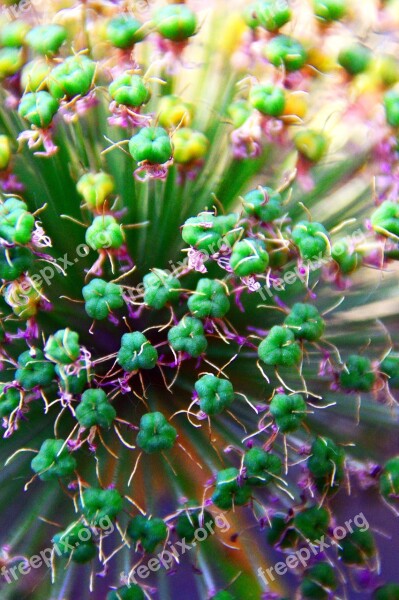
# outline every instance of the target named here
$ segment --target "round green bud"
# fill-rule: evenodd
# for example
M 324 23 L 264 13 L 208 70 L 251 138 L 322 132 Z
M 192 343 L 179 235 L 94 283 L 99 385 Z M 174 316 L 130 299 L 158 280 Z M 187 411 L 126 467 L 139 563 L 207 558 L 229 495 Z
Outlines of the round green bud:
M 77 96 L 84 96 L 89 92 L 94 82 L 96 70 L 96 63 L 84 55 L 77 55 L 66 58 L 65 61 L 53 68 L 48 77 L 48 87 L 51 94 L 55 98 L 60 99 L 64 98 L 71 99 Z
M 65 440 L 59 439 L 46 439 L 43 443 L 38 453 L 31 462 L 31 468 L 39 477 L 43 481 L 48 481 L 64 477 L 71 476 L 75 470 L 77 465 L 75 458 L 69 454 Z
M 252 113 L 252 108 L 248 101 L 242 100 L 238 100 L 230 104 L 227 109 L 227 116 L 231 119 L 234 129 L 238 129 L 245 123 Z
M 287 71 L 295 71 L 300 69 L 305 65 L 307 57 L 306 52 L 302 44 L 294 38 L 284 35 L 280 35 L 271 39 L 267 44 L 265 53 L 267 58 L 274 66 L 279 67 L 283 65 Z
M 230 302 L 225 288 L 220 282 L 206 278 L 202 278 L 198 281 L 195 293 L 191 295 L 188 301 L 188 307 L 191 313 L 196 317 L 201 318 L 205 318 L 209 317 L 214 318 L 222 318 L 226 315 L 230 308 Z
M 61 46 L 67 40 L 67 32 L 65 28 L 57 24 L 52 24 L 48 25 L 40 25 L 33 28 L 26 36 L 26 42 L 32 50 L 39 54 L 51 57 L 57 53 Z
M 334 260 L 338 265 L 340 270 L 343 274 L 349 274 L 355 271 L 361 266 L 362 262 L 362 255 L 353 248 L 345 241 L 343 241 L 332 245 L 331 255 Z
M 158 121 L 160 126 L 166 128 L 177 128 L 178 126 L 189 127 L 193 118 L 194 106 L 190 103 L 183 100 L 178 96 L 174 95 L 168 95 L 163 97 L 159 100 L 158 107 Z
M 80 403 L 75 409 L 76 417 L 81 427 L 88 428 L 95 426 L 103 428 L 109 428 L 116 417 L 116 411 L 110 403 L 104 390 L 100 389 L 87 389 L 82 395 Z
M 279 116 L 284 112 L 285 104 L 285 95 L 283 89 L 272 84 L 263 84 L 261 85 L 255 85 L 251 90 L 249 99 L 252 106 L 264 115 L 275 117 Z
M 88 528 L 81 523 L 74 523 L 66 529 L 58 533 L 53 537 L 52 541 L 57 548 L 61 556 L 71 558 L 71 560 L 79 564 L 83 564 L 93 559 L 97 553 L 97 547 L 93 540 L 81 541 L 86 539 Z M 72 550 L 69 548 L 73 546 Z
M 399 600 L 399 584 L 391 583 L 377 588 L 374 592 L 372 599 L 375 600 Z
M 85 173 L 78 181 L 76 187 L 78 192 L 83 198 L 90 209 L 99 211 L 103 205 L 108 196 L 114 192 L 115 186 L 114 178 L 109 174 L 102 172 L 96 173 Z
M 154 20 L 157 31 L 161 36 L 175 42 L 183 42 L 196 33 L 197 25 L 197 21 L 195 13 L 190 8 L 184 4 L 172 4 L 157 10 L 154 16 Z
M 325 328 L 325 322 L 320 315 L 316 307 L 310 304 L 296 303 L 292 308 L 288 316 L 285 318 L 284 323 L 287 327 L 291 328 L 296 339 L 304 339 L 313 342 L 319 340 L 323 335 Z
M 19 406 L 21 399 L 21 394 L 19 390 L 15 388 L 10 388 L 5 391 L 6 383 L 0 383 L 0 418 L 9 417 L 12 412 Z
M 135 161 L 139 163 L 145 161 L 151 164 L 163 164 L 169 161 L 172 157 L 173 153 L 172 142 L 166 130 L 160 127 L 146 127 L 141 129 L 138 133 L 131 138 L 129 142 L 129 151 Z
M 137 444 L 144 452 L 149 453 L 161 452 L 172 448 L 176 440 L 177 432 L 174 427 L 170 425 L 162 413 L 158 412 L 151 412 L 142 416 L 140 422 L 140 429 L 137 438 Z
M 318 163 L 325 155 L 329 146 L 325 135 L 326 134 L 309 129 L 298 132 L 294 137 L 294 144 L 299 153 L 306 159 L 311 162 Z
M 276 394 L 273 398 L 270 404 L 270 414 L 274 417 L 276 424 L 281 432 L 286 434 L 297 430 L 306 416 L 306 404 L 303 398 L 300 394 L 293 394 L 289 396 L 284 394 Z
M 234 391 L 232 383 L 226 379 L 222 379 L 210 374 L 208 374 L 201 377 L 195 384 L 195 389 L 198 395 L 200 407 L 203 412 L 210 416 L 219 414 L 231 405 L 234 400 Z
M 340 375 L 340 384 L 345 389 L 357 391 L 368 392 L 372 389 L 376 379 L 376 377 L 369 359 L 365 357 L 356 355 L 351 355 L 346 362 L 343 370 Z
M 45 58 L 36 58 L 25 65 L 21 73 L 21 88 L 26 92 L 37 92 L 39 88 L 43 89 L 44 86 L 47 86 L 47 78 L 51 70 L 51 67 Z
M 21 20 L 14 20 L 1 27 L 0 34 L 0 45 L 5 47 L 9 47 L 20 48 L 24 43 L 26 35 L 29 30 L 29 24 Z
M 195 131 L 189 128 L 180 128 L 173 135 L 173 152 L 174 160 L 179 164 L 189 164 L 204 158 L 207 153 L 209 146 L 209 142 L 206 136 L 202 133 L 198 131 Z
M 359 43 L 354 43 L 342 49 L 338 56 L 338 63 L 351 75 L 357 75 L 365 71 L 368 67 L 371 61 L 372 53 L 368 47 Z
M 23 95 L 19 104 L 18 112 L 21 117 L 27 120 L 30 124 L 43 129 L 49 127 L 58 110 L 59 106 L 58 101 L 45 91 L 38 91 L 40 92 L 28 93 Z
M 323 225 L 319 223 L 305 221 L 301 221 L 295 226 L 292 232 L 292 240 L 298 248 L 301 256 L 303 260 L 316 260 L 329 254 L 330 248 L 329 234 Z
M 210 254 L 215 252 L 219 249 L 222 242 L 222 238 L 230 231 L 235 228 L 238 221 L 238 215 L 234 213 L 232 214 L 217 216 L 209 212 L 202 212 L 196 217 L 189 218 L 184 224 L 182 230 L 182 237 L 184 241 L 191 246 L 195 246 L 197 250 L 202 250 Z
M 340 541 L 338 549 L 338 554 L 343 563 L 350 566 L 365 566 L 369 560 L 375 556 L 376 552 L 376 547 L 373 534 L 368 530 L 355 529 L 352 533 L 349 533 Z
M 392 352 L 390 352 L 383 360 L 380 365 L 380 371 L 388 377 L 389 386 L 395 388 L 399 388 L 399 355 Z
M 249 239 L 249 238 L 238 242 L 234 245 L 230 259 L 230 265 L 236 276 L 243 277 L 255 274 L 261 274 L 265 272 L 269 263 L 269 256 L 262 242 L 255 239 Z
M 0 170 L 6 169 L 9 165 L 11 158 L 11 152 L 10 141 L 7 135 L 0 135 Z
M 122 227 L 112 215 L 104 215 L 102 216 L 95 217 L 91 225 L 87 229 L 85 238 L 86 242 L 93 250 L 110 249 L 117 249 L 121 247 L 125 240 L 125 235 Z
M 45 359 L 42 351 L 38 349 L 30 349 L 32 350 L 23 352 L 18 358 L 18 367 L 15 373 L 15 380 L 21 385 L 23 389 L 28 391 L 38 387 L 42 388 L 50 384 L 54 377 L 55 372 L 53 364 Z
M 345 475 L 345 451 L 328 438 L 319 437 L 314 440 L 311 449 L 311 454 L 307 462 L 307 466 L 314 479 L 316 486 L 320 493 L 324 493 L 326 491 L 331 493 L 337 490 Z
M 256 4 L 255 9 L 256 18 L 260 26 L 271 32 L 277 31 L 291 19 L 291 11 L 288 3 L 284 0 L 268 0 L 264 1 L 261 1 Z
M 279 193 L 268 187 L 257 187 L 259 188 L 249 191 L 244 197 L 243 205 L 246 214 L 250 216 L 254 216 L 263 222 L 267 223 L 272 222 L 282 216 L 282 199 Z
M 113 100 L 119 104 L 120 104 L 132 107 L 141 107 L 149 101 L 151 93 L 143 78 L 137 74 L 125 73 L 114 80 L 109 86 L 109 92 Z
M 398 504 L 399 498 L 399 457 L 395 457 L 388 460 L 385 464 L 379 480 L 380 493 L 387 502 Z
M 129 15 L 122 14 L 110 20 L 106 28 L 106 35 L 107 39 L 113 46 L 122 49 L 132 48 L 136 43 L 140 42 L 144 39 L 146 34 L 142 23 L 136 19 Z
M 132 372 L 141 369 L 145 369 L 146 370 L 154 368 L 158 359 L 158 352 L 145 336 L 140 332 L 137 331 L 132 333 L 127 333 L 122 336 L 121 343 L 121 347 L 118 352 L 117 357 L 118 364 L 127 372 Z
M 306 600 L 329 600 L 331 594 L 338 586 L 338 582 L 335 570 L 328 562 L 320 562 L 307 569 L 300 587 L 302 597 Z
M 85 301 L 85 310 L 89 317 L 98 320 L 102 320 L 108 317 L 111 312 L 120 308 L 124 305 L 122 290 L 120 286 L 116 284 L 108 282 L 98 278 L 95 278 L 82 289 L 82 294 Z
M 83 491 L 80 501 L 80 507 L 82 510 L 84 515 L 90 523 L 96 523 L 106 518 L 114 519 L 122 509 L 123 505 L 123 498 L 116 489 L 110 489 L 88 488 Z
M 7 281 L 13 281 L 20 277 L 22 273 L 26 272 L 33 265 L 33 257 L 31 251 L 27 248 L 15 246 L 7 248 L 0 247 L 0 279 Z
M 399 65 L 396 57 L 392 55 L 388 54 L 381 54 L 373 59 L 373 67 L 383 86 L 388 87 L 392 86 L 399 81 Z
M 282 461 L 278 456 L 270 452 L 267 452 L 261 448 L 253 447 L 245 455 L 243 464 L 246 469 L 247 483 L 252 486 L 264 486 L 278 479 L 282 471 Z
M 68 374 L 63 366 L 57 364 L 55 367 L 55 372 L 57 376 L 61 390 L 74 396 L 81 394 L 87 384 L 88 384 L 89 376 L 88 372 L 83 361 L 78 364 L 80 368 L 77 374 Z
M 251 493 L 250 487 L 245 483 L 240 484 L 238 480 L 239 476 L 239 472 L 238 469 L 232 467 L 218 472 L 216 482 L 215 490 L 212 496 L 213 503 L 219 508 L 223 510 L 228 510 L 235 506 L 244 505 L 249 501 Z
M 17 280 L 9 284 L 5 290 L 4 295 L 4 300 L 12 309 L 14 314 L 21 319 L 29 319 L 37 314 L 42 298 L 41 288 L 26 276 L 23 279 Z
M 0 80 L 15 74 L 20 70 L 24 63 L 24 61 L 22 49 L 18 48 L 8 47 L 0 49 Z
M 258 351 L 258 357 L 267 365 L 290 367 L 299 363 L 302 355 L 300 347 L 295 339 L 294 333 L 289 329 L 279 326 L 273 326 L 266 338 L 261 342 Z
M 57 331 L 55 334 L 50 336 L 44 348 L 46 358 L 50 361 L 64 365 L 72 364 L 78 359 L 80 355 L 79 334 L 67 328 L 66 329 Z
M 201 321 L 195 318 L 185 316 L 179 323 L 179 324 L 171 328 L 168 333 L 168 340 L 172 348 L 176 351 L 182 351 L 188 353 L 191 357 L 196 358 L 205 352 L 207 348 L 207 340 L 204 333 L 204 329 Z
M 374 230 L 385 237 L 390 237 L 395 239 L 399 238 L 399 204 L 391 201 L 384 201 L 371 216 L 371 223 Z
M 127 529 L 127 535 L 136 543 L 140 541 L 141 545 L 145 552 L 152 553 L 158 544 L 165 541 L 167 537 L 168 529 L 162 518 L 147 518 L 141 514 L 134 517 L 129 523 Z
M 177 535 L 182 539 L 184 539 L 188 542 L 194 541 L 195 537 L 196 531 L 202 527 L 213 526 L 214 520 L 211 514 L 205 511 L 202 513 L 199 511 L 189 511 L 189 512 L 180 514 L 177 519 L 175 527 Z
M 329 513 L 325 508 L 317 506 L 313 506 L 303 510 L 295 515 L 293 523 L 297 531 L 306 539 L 313 541 L 320 540 L 321 537 L 326 534 L 329 525 L 330 517 Z
M 138 585 L 129 583 L 129 585 L 121 587 L 116 590 L 109 592 L 106 597 L 106 600 L 145 600 L 146 596 L 142 590 Z
M 27 205 L 16 198 L 9 198 L 4 202 L 0 202 L 0 237 L 10 243 L 23 244 L 21 245 L 27 244 L 30 242 L 34 226 L 35 220 L 33 215 L 27 211 Z
M 180 281 L 175 277 L 160 269 L 152 269 L 152 271 L 143 277 L 144 290 L 144 300 L 145 304 L 157 310 L 162 309 L 166 304 L 176 302 L 179 298 L 179 290 L 181 287 Z
M 254 2 L 244 8 L 243 13 L 243 18 L 247 26 L 252 29 L 256 29 L 259 25 L 259 22 L 257 14 L 257 10 L 256 10 L 259 3 L 255 2 Z
M 292 519 L 288 519 L 284 514 L 276 514 L 271 519 L 271 525 L 267 532 L 266 538 L 269 544 L 273 546 L 277 546 L 282 549 L 292 549 L 298 544 L 298 533 L 294 528 Z
M 315 15 L 320 21 L 329 23 L 330 22 L 339 20 L 343 18 L 346 14 L 347 4 L 346 0 L 313 0 L 313 6 Z

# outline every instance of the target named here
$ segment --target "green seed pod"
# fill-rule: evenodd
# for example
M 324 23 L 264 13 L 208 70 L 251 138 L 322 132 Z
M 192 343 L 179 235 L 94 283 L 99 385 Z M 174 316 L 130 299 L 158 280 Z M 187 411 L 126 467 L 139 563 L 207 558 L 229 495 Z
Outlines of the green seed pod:
M 222 243 L 222 238 L 230 231 L 235 228 L 238 221 L 238 215 L 235 213 L 221 216 L 217 216 L 208 212 L 202 212 L 196 217 L 189 218 L 184 224 L 182 230 L 182 238 L 186 243 L 210 254 L 216 252 L 220 247 Z
M 85 238 L 86 242 L 93 250 L 108 249 L 117 249 L 121 247 L 125 240 L 125 235 L 122 227 L 113 216 L 109 215 L 95 217 L 92 223 L 87 230 Z
M 275 117 L 279 116 L 284 112 L 285 104 L 285 95 L 283 89 L 272 84 L 263 84 L 261 85 L 255 85 L 251 90 L 249 99 L 252 106 L 264 115 Z
M 71 456 L 67 448 L 65 440 L 60 439 L 47 439 L 42 444 L 39 452 L 31 462 L 31 468 L 39 477 L 43 481 L 49 481 L 60 478 L 71 476 L 75 470 L 77 465 L 75 458 Z
M 179 164 L 188 164 L 203 159 L 207 153 L 209 146 L 209 142 L 206 136 L 202 133 L 198 131 L 195 131 L 189 128 L 181 128 L 174 132 L 173 137 L 173 152 L 174 160 Z
M 329 513 L 325 508 L 317 506 L 313 506 L 303 510 L 295 515 L 293 523 L 298 533 L 306 539 L 313 541 L 319 540 L 322 536 L 326 534 L 329 525 L 330 517 Z
M 202 512 L 198 511 L 189 511 L 189 512 L 180 514 L 176 521 L 175 530 L 180 539 L 184 539 L 188 542 L 194 541 L 197 530 L 202 527 L 209 527 L 210 529 L 214 522 L 212 515 L 206 511 Z
M 356 270 L 361 266 L 362 262 L 362 254 L 358 252 L 353 248 L 347 242 L 343 241 L 336 244 L 333 244 L 332 248 L 331 255 L 334 260 L 338 265 L 341 272 L 346 275 L 350 274 Z
M 134 517 L 129 523 L 127 529 L 127 535 L 136 543 L 140 541 L 141 545 L 145 552 L 152 553 L 158 544 L 165 541 L 167 537 L 168 529 L 162 518 L 147 518 L 141 514 Z
M 386 501 L 395 504 L 399 503 L 399 457 L 394 457 L 387 461 L 385 464 L 379 480 L 380 493 Z
M 316 163 L 320 161 L 326 154 L 328 147 L 327 139 L 324 133 L 323 133 L 308 129 L 298 132 L 294 137 L 294 144 L 299 153 L 306 159 L 311 162 Z
M 399 584 L 392 583 L 381 586 L 374 591 L 372 599 L 375 600 L 398 600 L 399 596 Z
M 367 70 L 372 57 L 372 51 L 366 46 L 359 43 L 355 43 L 343 48 L 338 55 L 338 63 L 351 75 L 357 75 Z
M 282 549 L 292 549 L 298 544 L 298 533 L 293 527 L 293 518 L 287 519 L 286 515 L 280 514 L 276 514 L 271 519 L 271 524 L 267 532 L 266 538 L 269 544 L 273 546 L 277 546 Z
M 298 248 L 301 256 L 303 260 L 315 260 L 329 255 L 330 249 L 329 234 L 323 225 L 319 223 L 305 221 L 301 221 L 295 226 L 292 232 L 292 239 Z
M 195 13 L 190 8 L 184 4 L 172 4 L 157 10 L 154 16 L 154 22 L 157 30 L 160 35 L 165 38 L 175 42 L 183 42 L 196 33 L 197 25 L 197 21 Z
M 206 278 L 202 278 L 198 281 L 195 293 L 191 295 L 188 301 L 188 307 L 191 313 L 196 317 L 201 318 L 205 318 L 209 317 L 214 318 L 222 318 L 226 315 L 230 308 L 230 302 L 226 293 L 225 287 L 218 281 Z
M 11 307 L 14 314 L 21 319 L 29 319 L 37 314 L 42 298 L 42 294 L 41 289 L 28 277 L 24 277 L 24 279 L 15 281 L 8 285 L 4 293 L 4 301 Z
M 317 488 L 320 493 L 330 492 L 331 493 L 335 492 L 344 478 L 345 474 L 345 451 L 334 444 L 334 442 L 328 438 L 317 437 L 314 441 L 311 448 L 311 455 L 307 462 L 307 466 L 314 479 Z
M 167 129 L 171 128 L 175 128 L 179 126 L 185 127 L 189 127 L 193 119 L 194 107 L 192 104 L 182 100 L 179 96 L 173 95 L 168 95 L 161 98 L 158 105 L 158 121 L 160 126 Z
M 27 205 L 16 198 L 9 198 L 4 202 L 0 202 L 0 237 L 11 243 L 20 244 L 24 245 L 30 242 L 35 220 L 33 215 L 27 211 Z
M 9 165 L 11 158 L 11 151 L 10 142 L 9 138 L 5 135 L 0 135 L 0 170 L 6 170 Z
M 33 263 L 33 257 L 31 251 L 27 248 L 15 246 L 7 248 L 0 247 L 0 279 L 7 281 L 13 281 L 20 277 L 22 273 L 28 271 L 31 267 Z
M 12 412 L 19 406 L 21 399 L 21 394 L 19 390 L 12 387 L 4 391 L 6 384 L 4 383 L 0 383 L 0 418 L 9 417 Z
M 123 498 L 116 489 L 110 489 L 88 488 L 83 491 L 80 503 L 80 507 L 83 513 L 90 523 L 94 524 L 106 518 L 114 519 L 122 509 L 123 505 Z
M 346 0 L 313 0 L 313 6 L 315 15 L 319 20 L 323 22 L 328 23 L 342 19 L 345 16 L 347 8 L 347 4 Z
M 176 302 L 179 298 L 179 292 L 175 291 L 181 288 L 180 281 L 175 277 L 160 269 L 153 269 L 151 272 L 144 276 L 143 280 L 144 288 L 144 300 L 145 304 L 157 310 L 162 309 L 166 304 Z
M 58 548 L 60 555 L 66 557 L 79 564 L 83 564 L 88 562 L 96 556 L 97 552 L 97 547 L 93 540 L 81 541 L 86 539 L 88 528 L 81 523 L 73 523 L 66 529 L 58 533 L 53 537 L 52 541 L 57 548 Z M 75 546 L 72 550 L 68 546 Z
M 356 355 L 351 355 L 346 362 L 343 370 L 340 375 L 340 382 L 342 387 L 349 390 L 368 392 L 372 389 L 376 379 L 370 360 L 368 358 Z
M 88 383 L 89 379 L 89 375 L 84 363 L 85 362 L 80 362 L 79 365 L 80 368 L 77 374 L 70 374 L 66 373 L 65 368 L 61 365 L 55 365 L 55 372 L 57 376 L 61 390 L 74 396 L 81 394 L 85 387 Z
M 122 336 L 121 343 L 121 347 L 117 355 L 117 361 L 127 373 L 142 369 L 146 370 L 154 368 L 158 359 L 158 352 L 141 332 L 136 331 L 132 333 L 127 333 Z
M 259 188 L 249 191 L 244 197 L 243 205 L 246 214 L 250 216 L 254 216 L 263 222 L 267 223 L 272 222 L 282 216 L 282 199 L 279 193 L 268 187 L 257 187 Z
M 257 10 L 256 10 L 259 3 L 257 2 L 253 2 L 248 6 L 244 8 L 243 15 L 242 15 L 245 22 L 248 27 L 252 29 L 256 29 L 260 24 L 258 19 Z
M 24 63 L 23 53 L 21 48 L 8 47 L 0 49 L 0 80 L 15 74 L 20 70 Z
M 145 37 L 146 33 L 142 23 L 129 15 L 122 14 L 110 20 L 106 28 L 106 36 L 108 41 L 115 47 L 122 49 L 132 48 L 137 43 L 141 42 Z
M 352 533 L 348 533 L 345 538 L 339 541 L 338 554 L 343 563 L 350 566 L 365 566 L 369 560 L 375 556 L 376 552 L 376 547 L 373 534 L 368 530 L 355 529 Z
M 286 434 L 297 430 L 306 416 L 306 404 L 303 398 L 300 394 L 293 394 L 289 396 L 284 394 L 276 394 L 273 398 L 270 404 L 270 413 L 274 418 L 277 426 L 282 433 Z
M 269 256 L 266 250 L 265 250 L 263 242 L 253 239 L 245 239 L 238 242 L 234 245 L 230 259 L 230 264 L 236 276 L 243 277 L 255 274 L 261 274 L 265 272 L 269 263 Z
M 102 172 L 96 173 L 87 173 L 82 176 L 77 183 L 76 187 L 78 192 L 83 198 L 90 209 L 99 211 L 103 205 L 108 196 L 114 192 L 115 186 L 114 178 L 109 174 Z
M 79 334 L 66 328 L 66 329 L 57 331 L 55 334 L 50 336 L 45 346 L 44 350 L 46 358 L 50 361 L 64 365 L 72 364 L 78 359 L 80 355 Z
M 266 338 L 261 342 L 257 352 L 259 357 L 266 365 L 281 366 L 293 366 L 299 363 L 302 355 L 300 347 L 296 341 L 293 332 L 289 329 L 278 326 L 273 326 Z
M 213 503 L 219 508 L 223 510 L 228 510 L 235 506 L 244 505 L 249 501 L 251 494 L 251 488 L 245 483 L 240 484 L 238 480 L 239 474 L 238 469 L 232 467 L 218 472 L 215 486 L 215 490 L 212 496 Z
M 279 67 L 283 65 L 287 71 L 295 71 L 300 69 L 305 65 L 307 57 L 306 51 L 300 42 L 291 37 L 283 35 L 279 35 L 271 39 L 267 44 L 265 53 L 267 58 L 274 66 Z
M 251 106 L 248 101 L 242 100 L 238 100 L 230 104 L 227 109 L 227 116 L 231 119 L 234 129 L 240 128 L 247 120 L 251 115 L 253 111 Z
M 33 28 L 26 36 L 26 42 L 33 51 L 39 54 L 51 57 L 57 53 L 61 46 L 67 40 L 67 32 L 65 28 L 57 24 L 52 24 L 48 25 L 41 25 Z
M 96 70 L 96 63 L 84 55 L 77 55 L 66 58 L 65 61 L 53 68 L 48 78 L 48 87 L 52 96 L 57 99 L 63 99 L 61 98 L 71 99 L 77 96 L 84 96 L 89 92 L 94 82 Z
M 43 129 L 49 126 L 58 110 L 59 106 L 58 101 L 45 91 L 41 91 L 36 93 L 30 93 L 24 94 L 21 99 L 18 110 L 19 115 L 23 118 L 27 120 L 30 124 Z
M 171 449 L 176 441 L 177 433 L 174 427 L 170 425 L 162 413 L 158 412 L 151 412 L 142 416 L 140 422 L 140 429 L 137 438 L 137 443 L 139 447 L 147 453 L 153 453 Z
M 375 231 L 385 237 L 389 237 L 395 239 L 399 238 L 399 204 L 391 201 L 384 201 L 375 211 L 371 216 L 371 223 Z
M 288 3 L 284 0 L 267 0 L 263 1 L 257 2 L 255 9 L 256 18 L 260 26 L 271 32 L 276 32 L 291 19 L 291 11 Z
M 282 469 L 282 461 L 278 456 L 270 452 L 267 452 L 260 448 L 252 447 L 245 455 L 243 463 L 246 469 L 247 481 L 250 486 L 264 486 L 275 481 L 281 475 Z
M 328 562 L 321 562 L 314 565 L 310 568 L 306 570 L 305 575 L 300 588 L 302 596 L 305 600 L 329 600 L 333 591 L 335 591 L 338 586 L 338 582 L 334 567 L 332 567 Z
M 231 405 L 234 400 L 234 391 L 232 383 L 226 379 L 222 379 L 210 374 L 208 374 L 201 377 L 195 384 L 195 389 L 198 395 L 200 407 L 203 412 L 210 416 L 213 416 L 222 412 Z
M 106 600 L 145 600 L 145 596 L 143 591 L 138 585 L 130 583 L 129 585 L 121 587 L 114 591 L 109 592 L 106 597 Z
M 85 301 L 85 310 L 89 317 L 98 320 L 104 320 L 114 310 L 121 308 L 124 304 L 121 287 L 116 284 L 108 282 L 98 278 L 95 278 L 87 285 L 83 287 L 82 294 Z
M 109 86 L 109 92 L 113 100 L 119 104 L 120 104 L 132 107 L 140 107 L 146 104 L 149 100 L 151 96 L 151 93 L 143 78 L 139 75 L 126 72 L 114 80 Z
M 42 388 L 50 384 L 54 377 L 54 365 L 45 359 L 42 351 L 38 349 L 31 349 L 33 350 L 23 352 L 18 358 L 18 367 L 15 373 L 15 380 L 21 385 L 23 389 L 28 391 L 38 387 Z
M 399 388 L 399 355 L 395 354 L 391 351 L 383 360 L 380 365 L 380 371 L 388 377 L 389 386 L 395 388 Z
M 151 164 L 163 164 L 169 161 L 172 157 L 173 153 L 172 142 L 166 130 L 160 127 L 146 127 L 141 129 L 138 133 L 131 138 L 129 142 L 129 151 L 135 161 L 139 163 L 145 161 Z
M 204 329 L 201 321 L 195 318 L 184 316 L 178 325 L 171 328 L 168 333 L 168 339 L 171 346 L 175 351 L 184 351 L 194 358 L 199 357 L 207 348 L 207 340 L 204 333 Z
M 5 47 L 9 47 L 20 48 L 24 43 L 26 35 L 29 30 L 29 24 L 21 20 L 14 20 L 1 27 L 0 34 L 0 45 Z
M 101 389 L 87 389 L 82 395 L 81 401 L 75 410 L 76 417 L 81 427 L 90 428 L 94 426 L 98 426 L 102 428 L 109 428 L 116 417 L 116 411 L 109 401 L 105 392 Z
M 46 86 L 47 88 L 47 77 L 51 71 L 51 67 L 45 58 L 36 58 L 25 65 L 21 73 L 21 89 L 25 92 L 36 92 Z
M 324 333 L 325 327 L 325 322 L 320 315 L 316 307 L 310 304 L 296 303 L 292 308 L 288 316 L 285 318 L 284 323 L 287 327 L 291 328 L 296 339 L 304 339 L 312 342 L 320 339 Z

